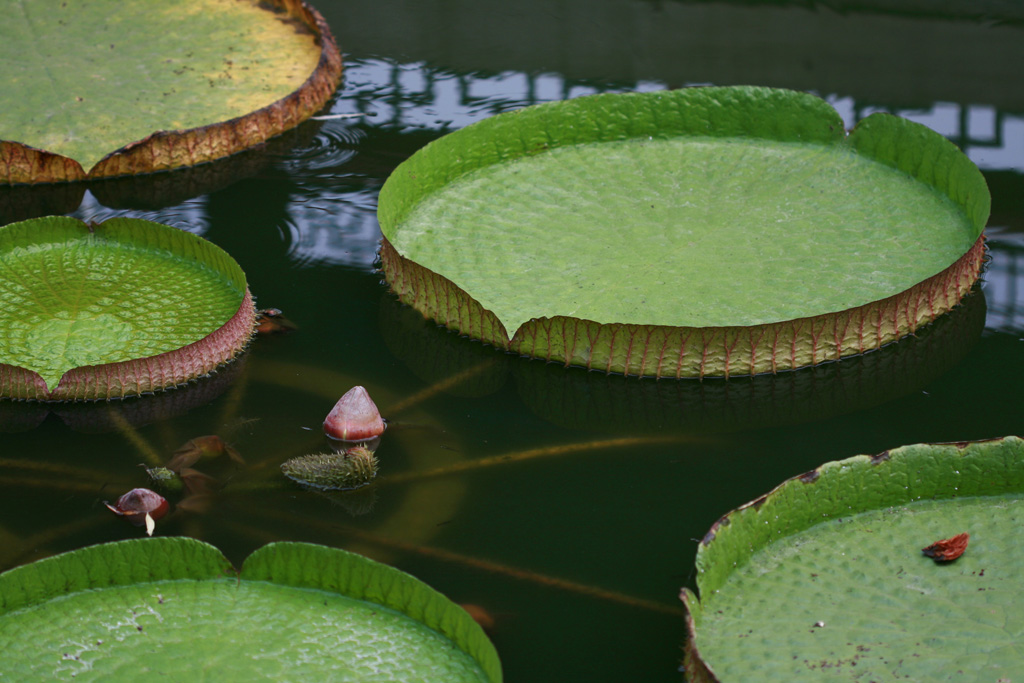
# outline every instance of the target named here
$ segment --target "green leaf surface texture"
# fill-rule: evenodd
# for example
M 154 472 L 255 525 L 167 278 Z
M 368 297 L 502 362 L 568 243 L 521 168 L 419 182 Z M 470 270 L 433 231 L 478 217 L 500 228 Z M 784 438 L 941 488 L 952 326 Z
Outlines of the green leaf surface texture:
M 813 473 L 788 481 L 767 496 L 725 516 L 698 550 L 700 604 L 688 597 L 695 621 L 696 644 L 701 657 L 720 681 L 946 681 L 981 681 L 1014 680 L 1024 661 L 1024 577 L 1019 570 L 1024 558 L 1018 536 L 1024 516 L 1024 441 L 1011 437 L 973 444 L 908 446 L 873 458 L 863 456 L 824 465 Z M 963 532 L 971 533 L 966 553 L 954 562 L 937 563 L 920 552 L 923 547 Z
M 217 550 L 193 539 L 145 539 L 79 550 L 0 575 L 0 589 L 31 585 L 40 577 L 66 577 L 67 591 L 49 590 L 0 613 L 0 644 L 4 652 L 4 674 L 15 680 L 135 680 L 149 676 L 178 680 L 235 680 L 282 681 L 300 680 L 425 682 L 500 681 L 500 669 L 492 678 L 452 639 L 406 613 L 405 606 L 431 603 L 435 592 L 406 574 L 402 588 L 377 578 L 378 571 L 390 576 L 401 572 L 343 551 L 325 548 L 315 554 L 324 566 L 302 565 L 313 556 L 300 544 L 275 544 L 256 552 L 262 556 L 239 577 L 224 575 L 231 567 Z M 389 586 L 384 605 L 359 597 L 361 585 Z M 276 580 L 260 567 L 292 567 L 303 576 L 301 581 Z M 344 575 L 340 582 L 356 588 L 354 596 L 338 592 L 339 569 Z M 203 558 L 201 569 L 184 569 L 187 556 Z M 134 560 L 144 554 L 148 571 L 133 571 Z M 471 618 L 449 601 L 450 610 L 472 624 Z M 163 558 L 169 563 L 167 569 L 151 560 Z
M 897 294 L 945 269 L 970 249 L 988 218 L 988 193 L 979 171 L 952 144 L 923 126 L 885 115 L 869 117 L 848 137 L 836 112 L 826 102 L 807 94 L 755 87 L 729 87 L 581 98 L 499 115 L 433 142 L 399 167 L 382 190 L 379 213 L 384 234 L 402 255 L 448 278 L 497 315 L 510 333 L 530 318 L 561 315 L 608 323 L 702 327 L 764 324 L 845 310 Z
M 237 263 L 218 247 L 190 233 L 140 219 L 114 218 L 91 229 L 76 218 L 46 217 L 0 227 L 0 330 L 0 362 L 37 371 L 52 390 L 66 371 L 76 367 L 103 364 L 153 356 L 196 342 L 224 325 L 238 309 L 245 292 L 245 277 Z
M 230 0 L 78 0 L 0 0 L 0 88 L 5 94 L 3 115 L 0 119 L 0 139 L 16 141 L 77 159 L 87 171 L 106 154 L 159 130 L 189 129 L 228 120 L 273 103 L 300 87 L 316 67 L 320 51 L 312 35 L 254 2 Z
M 483 674 L 482 680 L 496 683 L 502 680 L 500 664 L 494 647 L 481 628 L 466 612 L 441 594 L 410 575 L 359 555 L 317 545 L 300 543 L 275 543 L 263 547 L 252 554 L 243 565 L 242 578 L 246 580 L 270 581 L 296 587 L 315 588 L 332 591 L 395 610 L 423 624 L 425 628 L 443 635 L 478 662 Z M 471 672 L 467 662 L 460 660 L 452 655 L 452 673 L 443 676 L 441 669 L 434 673 L 435 678 L 425 677 L 424 681 L 447 681 L 478 680 L 477 674 Z M 463 671 L 456 677 L 456 670 Z

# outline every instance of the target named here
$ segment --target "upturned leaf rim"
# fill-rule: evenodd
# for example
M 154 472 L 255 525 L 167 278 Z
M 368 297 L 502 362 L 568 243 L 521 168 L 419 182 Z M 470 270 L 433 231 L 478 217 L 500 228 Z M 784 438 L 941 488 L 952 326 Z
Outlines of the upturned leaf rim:
M 481 628 L 467 612 L 432 587 L 409 574 L 366 557 L 342 549 L 301 542 L 274 542 L 256 549 L 237 570 L 217 547 L 189 537 L 153 537 L 109 542 L 63 553 L 0 573 L 0 621 L 27 609 L 43 609 L 53 612 L 54 620 L 60 619 L 62 597 L 80 593 L 181 581 L 246 583 L 258 590 L 263 584 L 332 593 L 393 610 L 447 638 L 462 653 L 476 662 L 490 683 L 502 683 L 501 665 L 496 649 Z M 7 642 L 6 647 L 16 646 L 19 652 L 32 649 L 32 643 Z M 327 662 L 336 654 L 324 651 L 323 658 Z
M 533 106 L 491 117 L 432 142 L 397 167 L 382 189 L 377 211 L 383 234 L 380 252 L 382 269 L 393 294 L 428 318 L 455 331 L 519 355 L 611 373 L 674 378 L 763 374 L 807 367 L 876 349 L 915 331 L 957 305 L 981 273 L 985 252 L 983 231 L 992 202 L 982 173 L 955 145 L 925 126 L 885 114 L 874 114 L 861 121 L 847 137 L 836 110 L 816 96 L 787 90 L 749 86 L 691 88 L 664 92 L 597 95 Z M 863 156 L 900 171 L 940 191 L 961 207 L 975 239 L 971 248 L 947 268 L 899 293 L 846 310 L 765 324 L 694 327 L 604 322 L 568 316 L 535 317 L 510 334 L 500 319 L 449 278 L 402 255 L 390 239 L 417 204 L 454 181 L 478 169 L 516 158 L 542 154 L 555 147 L 610 140 L 671 137 L 676 135 L 759 136 L 768 139 L 847 145 Z M 670 117 L 663 114 L 695 104 L 714 111 L 716 97 L 750 109 L 750 119 L 760 121 L 755 125 L 727 121 L 720 129 L 696 130 L 707 122 L 689 120 L 685 113 Z M 591 128 L 601 131 L 598 137 L 586 137 Z M 564 121 L 581 121 L 583 125 L 567 126 Z M 777 120 L 763 122 L 777 112 Z
M 238 305 L 234 313 L 207 335 L 183 346 L 155 355 L 114 362 L 83 365 L 67 369 L 55 386 L 48 386 L 40 372 L 18 365 L 18 359 L 0 357 L 0 398 L 53 402 L 106 400 L 148 394 L 188 384 L 214 372 L 220 367 L 235 360 L 247 347 L 253 338 L 255 326 L 255 305 L 242 268 L 228 253 L 210 241 L 184 230 L 142 219 L 117 217 L 97 224 L 88 224 L 71 217 L 44 217 L 0 226 L 0 231 L 15 234 L 30 249 L 37 239 L 43 242 L 54 238 L 45 228 L 51 224 L 62 231 L 77 233 L 80 240 L 97 231 L 115 231 L 129 244 L 133 239 L 173 258 L 198 260 L 218 273 L 239 292 Z
M 956 498 L 995 496 L 1024 493 L 1024 439 L 1013 436 L 970 441 L 914 444 L 888 450 L 874 455 L 858 455 L 842 460 L 827 462 L 814 469 L 784 481 L 769 492 L 721 516 L 699 542 L 695 563 L 697 592 L 682 587 L 680 597 L 686 611 L 685 671 L 689 683 L 720 683 L 725 680 L 700 650 L 707 645 L 701 634 L 701 621 L 714 602 L 714 597 L 734 572 L 750 563 L 755 555 L 775 542 L 838 519 L 854 517 L 860 513 L 891 509 L 921 501 L 953 502 Z M 857 491 L 855 496 L 836 496 L 841 491 Z M 755 645 L 750 645 L 751 657 L 760 656 Z M 988 539 L 989 544 L 998 545 L 997 539 Z M 790 653 L 773 653 L 788 658 Z M 814 653 L 805 653 L 813 661 Z
M 343 67 L 342 55 L 328 24 L 321 14 L 303 0 L 261 0 L 261 4 L 285 12 L 308 27 L 321 48 L 316 68 L 298 89 L 268 105 L 224 121 L 184 130 L 160 130 L 110 152 L 88 170 L 75 159 L 13 140 L 0 140 L 0 184 L 14 185 L 74 182 L 154 173 L 188 167 L 218 160 L 259 145 L 302 123 L 323 107 L 334 93 L 340 83 Z

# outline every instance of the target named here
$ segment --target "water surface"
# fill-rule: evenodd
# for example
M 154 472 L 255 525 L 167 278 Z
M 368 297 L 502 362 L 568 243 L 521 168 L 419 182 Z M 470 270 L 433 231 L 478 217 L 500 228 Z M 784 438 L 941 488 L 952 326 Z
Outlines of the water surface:
M 3 215 L 22 217 L 44 210 L 95 220 L 130 214 L 198 232 L 230 252 L 243 266 L 260 307 L 280 307 L 299 330 L 258 340 L 245 360 L 216 383 L 149 402 L 45 414 L 31 406 L 5 404 L 0 482 L 0 564 L 5 567 L 88 544 L 140 534 L 101 506 L 147 479 L 139 464 L 164 460 L 193 437 L 218 433 L 238 449 L 248 466 L 235 468 L 221 456 L 197 465 L 228 484 L 221 493 L 191 502 L 158 526 L 158 534 L 189 534 L 218 545 L 236 563 L 271 539 L 312 541 L 356 550 L 411 572 L 459 602 L 480 605 L 495 617 L 494 637 L 509 681 L 679 681 L 683 627 L 678 590 L 692 584 L 695 544 L 720 515 L 821 462 L 917 442 L 975 439 L 1023 432 L 1020 389 L 1024 373 L 1024 89 L 1019 87 L 1024 37 L 1020 24 L 958 15 L 881 14 L 866 3 L 843 14 L 800 6 L 629 0 L 502 3 L 319 0 L 346 56 L 345 84 L 329 111 L 364 114 L 359 118 L 307 123 L 282 146 L 181 176 L 172 189 L 139 182 L 93 185 L 79 198 L 59 189 L 0 191 Z M 483 117 L 527 104 L 597 92 L 655 89 L 696 83 L 769 85 L 813 90 L 835 105 L 849 125 L 879 109 L 919 120 L 959 143 L 982 168 L 994 194 L 986 285 L 947 321 L 874 355 L 777 377 L 702 382 L 637 380 L 564 369 L 501 354 L 437 328 L 393 301 L 376 270 L 376 195 L 391 170 L 426 142 Z M 354 384 L 365 385 L 392 424 L 380 448 L 381 480 L 369 497 L 326 497 L 282 486 L 277 467 L 286 458 L 327 449 L 319 426 L 336 399 Z

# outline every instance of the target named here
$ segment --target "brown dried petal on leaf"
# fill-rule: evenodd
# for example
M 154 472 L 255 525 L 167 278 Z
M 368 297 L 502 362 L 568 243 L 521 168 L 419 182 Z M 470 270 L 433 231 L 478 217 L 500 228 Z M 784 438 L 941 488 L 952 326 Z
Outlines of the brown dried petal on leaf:
M 965 532 L 947 539 L 940 540 L 922 549 L 922 553 L 927 556 L 938 562 L 949 562 L 958 558 L 963 554 L 967 547 L 969 539 L 969 534 Z

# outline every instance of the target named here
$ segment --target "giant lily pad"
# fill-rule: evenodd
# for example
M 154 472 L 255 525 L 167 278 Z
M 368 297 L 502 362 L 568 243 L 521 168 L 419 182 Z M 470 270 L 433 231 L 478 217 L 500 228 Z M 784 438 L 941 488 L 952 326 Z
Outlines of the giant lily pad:
M 808 366 L 873 349 L 906 335 L 956 305 L 979 275 L 984 250 L 982 234 L 991 201 L 982 174 L 954 145 L 922 125 L 887 115 L 870 115 L 847 136 L 839 115 L 824 101 L 805 93 L 754 87 L 726 87 L 590 97 L 536 106 L 492 117 L 430 143 L 397 168 L 380 192 L 379 213 L 384 238 L 381 253 L 385 276 L 402 301 L 450 328 L 516 353 L 609 372 L 674 377 L 763 373 Z
M 682 596 L 690 614 L 686 669 L 690 681 L 820 681 L 945 680 L 984 681 L 1009 680 L 1021 671 L 1020 641 L 1024 636 L 1024 550 L 1019 542 L 1020 515 L 1024 513 L 1024 440 L 1011 437 L 987 442 L 907 446 L 872 457 L 860 456 L 828 464 L 788 481 L 766 495 L 722 517 L 700 543 L 697 556 L 699 599 L 685 588 Z M 955 561 L 935 562 L 921 551 L 932 544 L 966 532 L 971 537 L 965 554 Z
M 4 20 L 0 25 L 0 88 L 4 93 L 4 115 L 0 120 L 0 183 L 30 183 L 70 181 L 168 170 L 218 159 L 263 142 L 300 123 L 321 108 L 337 87 L 342 67 L 340 54 L 324 18 L 300 0 L 168 0 L 158 3 L 127 0 L 94 0 L 86 4 L 56 0 L 0 0 Z
M 188 232 L 139 219 L 117 218 L 89 226 L 74 218 L 50 217 L 0 226 L 0 358 L 0 397 L 45 400 L 83 400 L 137 395 L 186 383 L 233 359 L 248 343 L 253 332 L 254 308 L 242 269 L 228 254 L 211 243 Z
M 215 547 L 188 538 L 155 538 L 119 542 L 81 549 L 8 571 L 0 576 L 0 645 L 4 653 L 4 674 L 19 680 L 117 680 L 167 677 L 171 680 L 234 680 L 429 681 L 498 683 L 502 677 L 496 652 L 479 627 L 463 609 L 413 577 L 358 555 L 326 547 L 295 543 L 274 543 L 252 553 L 238 573 Z

